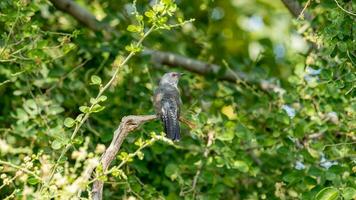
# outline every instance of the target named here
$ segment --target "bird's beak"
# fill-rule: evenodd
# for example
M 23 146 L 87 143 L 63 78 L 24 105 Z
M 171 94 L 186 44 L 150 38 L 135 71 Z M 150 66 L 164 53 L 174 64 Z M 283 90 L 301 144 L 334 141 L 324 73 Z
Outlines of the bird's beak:
M 187 74 L 183 73 L 179 73 L 180 77 L 181 77 Z

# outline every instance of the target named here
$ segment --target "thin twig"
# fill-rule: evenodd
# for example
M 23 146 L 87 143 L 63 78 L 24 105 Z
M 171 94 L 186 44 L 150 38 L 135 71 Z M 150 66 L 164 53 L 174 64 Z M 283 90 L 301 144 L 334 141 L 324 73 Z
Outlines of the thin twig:
M 347 55 L 349 59 L 354 66 L 356 66 L 356 63 L 354 63 L 354 60 L 353 62 L 351 55 L 350 57 L 350 53 L 349 50 L 345 51 L 347 52 Z
M 325 148 L 335 146 L 347 145 L 351 145 L 356 144 L 356 142 L 347 142 L 343 143 L 339 143 L 333 144 L 324 145 L 322 149 L 323 152 L 325 149 Z
M 186 191 L 182 191 L 180 192 L 180 196 L 183 196 L 188 193 L 193 192 L 193 199 L 195 199 L 196 193 L 196 188 L 198 180 L 199 177 L 203 168 L 204 164 L 203 160 L 199 160 L 201 161 L 199 165 L 195 175 L 194 176 L 192 183 L 192 185 L 190 189 Z M 214 140 L 214 132 L 210 131 L 208 134 L 207 142 L 206 146 L 204 150 L 203 157 L 203 159 L 206 159 L 208 156 L 210 152 L 210 146 L 213 144 Z
M 109 80 L 103 88 L 102 87 L 94 100 L 94 102 L 98 102 L 98 100 L 102 95 L 112 84 L 116 78 L 122 66 L 124 66 L 130 59 L 134 54 L 135 56 L 135 52 L 131 51 L 127 57 L 121 62 L 116 66 L 115 65 L 116 69 L 110 80 Z M 72 144 L 73 143 L 69 142 L 62 151 L 53 168 L 48 182 L 49 183 L 52 181 L 53 177 L 58 166 L 60 161 L 68 150 L 71 148 Z M 70 141 L 73 141 L 76 135 L 82 126 L 90 116 L 90 112 L 87 112 L 82 119 L 78 124 L 76 124 L 75 128 L 71 136 Z M 135 45 L 140 46 L 144 40 L 155 28 L 153 25 L 142 37 Z M 92 110 L 97 103 L 92 103 L 88 111 Z
M 295 18 L 299 18 L 298 17 L 303 10 L 303 8 L 297 0 L 282 0 L 282 1 L 285 6 Z M 305 19 L 309 21 L 312 20 L 312 16 L 309 13 L 305 12 L 304 15 Z
M 76 66 L 67 73 L 64 75 L 60 77 L 58 81 L 56 81 L 56 84 L 55 84 L 46 90 L 45 92 L 46 96 L 49 92 L 50 94 L 50 91 L 57 87 L 58 87 L 58 85 L 62 84 L 65 79 L 71 74 L 73 73 L 77 70 L 85 65 L 89 60 L 85 60 L 85 61 Z
M 4 198 L 4 200 L 8 200 L 14 198 L 15 196 L 13 195 L 17 192 L 18 192 L 19 189 L 17 189 L 13 190 L 13 192 L 11 194 Z
M 197 125 L 193 122 L 189 121 L 189 120 L 182 116 L 180 116 L 179 119 L 179 121 L 185 124 L 191 129 L 196 129 Z
M 304 13 L 307 8 L 309 5 L 311 1 L 312 0 L 308 0 L 301 12 L 298 16 L 297 18 L 298 20 L 302 18 L 304 18 Z
M 353 15 L 351 16 L 356 16 L 356 13 L 353 13 L 345 9 L 341 6 L 337 0 L 334 0 L 338 7 L 343 11 L 348 14 Z
M 22 171 L 33 176 L 37 179 L 42 182 L 42 178 L 38 176 L 38 175 L 31 171 L 22 167 L 16 165 L 9 162 L 4 161 L 0 160 L 0 164 L 9 166 L 11 167 Z
M 13 23 L 5 41 L 4 47 L 2 49 L 0 53 L 0 56 L 1 58 L 6 49 L 8 45 L 8 43 L 10 39 L 10 38 L 13 33 L 15 26 L 17 23 L 19 19 L 20 14 L 20 10 L 21 6 L 18 6 L 18 11 L 17 9 L 16 17 L 14 23 Z

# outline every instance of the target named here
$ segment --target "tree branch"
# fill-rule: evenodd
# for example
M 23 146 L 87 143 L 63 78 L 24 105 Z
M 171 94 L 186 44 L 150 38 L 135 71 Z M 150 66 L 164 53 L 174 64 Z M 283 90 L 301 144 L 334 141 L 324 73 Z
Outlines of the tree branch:
M 100 167 L 101 165 L 104 173 L 105 173 L 116 156 L 124 140 L 129 133 L 137 129 L 138 127 L 146 122 L 154 120 L 157 118 L 156 115 L 141 115 L 137 116 L 131 115 L 129 116 L 123 117 L 121 122 L 119 126 L 114 133 L 114 135 L 110 145 L 109 146 L 103 154 L 100 160 Z M 93 185 L 92 192 L 92 199 L 95 200 L 100 200 L 102 199 L 103 189 L 104 184 L 101 180 L 96 180 Z M 89 172 L 92 173 L 92 170 Z
M 203 75 L 213 75 L 217 76 L 219 80 L 223 80 L 235 83 L 238 79 L 242 79 L 247 80 L 247 75 L 241 72 L 236 73 L 226 72 L 221 76 L 218 74 L 222 68 L 215 64 L 211 64 L 190 58 L 185 57 L 180 55 L 171 53 L 147 49 L 143 52 L 152 56 L 152 60 L 156 63 L 163 64 L 173 67 L 182 67 L 187 70 L 196 73 Z M 103 30 L 104 28 L 109 26 L 100 23 L 93 14 L 83 8 L 72 0 L 50 0 L 55 7 L 69 14 L 92 30 L 96 31 Z
M 172 67 L 181 67 L 188 71 L 203 75 L 213 75 L 217 76 L 219 80 L 223 80 L 235 83 L 239 80 L 249 81 L 247 75 L 242 72 L 236 72 L 231 70 L 227 70 L 226 72 L 221 75 L 219 74 L 222 67 L 216 64 L 212 64 L 197 60 L 187 57 L 172 53 L 147 49 L 145 49 L 143 53 L 151 55 L 151 60 L 152 58 L 153 63 L 157 64 L 166 65 Z
M 193 199 L 197 199 L 195 198 L 196 194 L 196 188 L 198 180 L 204 166 L 204 162 L 206 162 L 202 160 L 204 159 L 205 160 L 207 159 L 210 152 L 210 148 L 212 144 L 213 144 L 215 139 L 214 133 L 213 131 L 209 131 L 207 135 L 207 143 L 204 150 L 203 157 L 204 158 L 200 160 L 200 164 L 198 166 L 198 170 L 197 168 L 196 174 L 195 174 L 193 179 L 191 188 L 189 190 L 185 191 L 182 190 L 180 193 L 180 196 L 184 196 L 188 193 L 193 192 Z
M 50 0 L 55 7 L 60 10 L 69 14 L 75 18 L 77 20 L 89 28 L 95 31 L 99 31 L 103 29 L 109 27 L 105 24 L 104 24 L 97 20 L 95 16 L 90 13 L 90 12 L 83 8 L 72 0 Z
M 310 13 L 306 12 L 304 12 L 305 9 L 301 6 L 297 0 L 282 0 L 283 3 L 290 12 L 295 18 L 299 18 L 301 14 L 304 14 L 304 18 L 309 21 L 312 20 L 312 15 Z

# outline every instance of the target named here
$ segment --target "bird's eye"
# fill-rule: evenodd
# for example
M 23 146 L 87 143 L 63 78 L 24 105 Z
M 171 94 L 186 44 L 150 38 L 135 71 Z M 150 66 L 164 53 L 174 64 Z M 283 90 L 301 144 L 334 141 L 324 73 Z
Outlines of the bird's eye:
M 174 73 L 173 72 L 172 77 L 176 77 L 177 75 L 178 74 Z

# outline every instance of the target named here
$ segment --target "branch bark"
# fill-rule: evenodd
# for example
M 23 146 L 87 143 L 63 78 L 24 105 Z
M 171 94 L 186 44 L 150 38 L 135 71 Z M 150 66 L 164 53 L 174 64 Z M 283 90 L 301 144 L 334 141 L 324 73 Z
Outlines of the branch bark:
M 188 71 L 203 75 L 212 75 L 217 76 L 219 80 L 223 80 L 235 83 L 239 80 L 249 81 L 248 77 L 245 73 L 228 70 L 221 75 L 219 74 L 222 67 L 216 64 L 212 64 L 197 60 L 187 57 L 172 53 L 147 49 L 145 49 L 143 53 L 151 55 L 151 60 L 152 58 L 153 63 L 157 64 L 166 65 L 172 67 L 181 67 Z
M 157 51 L 146 49 L 144 53 L 151 55 L 152 59 L 155 63 L 164 64 L 171 67 L 182 67 L 187 70 L 196 73 L 203 75 L 212 75 L 217 76 L 219 80 L 223 80 L 235 83 L 240 79 L 247 80 L 247 75 L 241 72 L 236 72 L 232 73 L 231 70 L 226 72 L 222 75 L 219 75 L 220 70 L 222 69 L 221 66 L 204 62 L 172 53 L 167 52 Z M 93 14 L 83 8 L 72 0 L 50 0 L 54 6 L 60 10 L 69 14 L 86 26 L 91 29 L 95 31 L 99 31 L 105 29 L 110 30 L 110 27 L 99 22 Z
M 283 3 L 290 12 L 295 18 L 299 18 L 300 14 L 304 14 L 304 18 L 309 21 L 312 20 L 312 16 L 311 14 L 307 12 L 303 12 L 304 8 L 301 6 L 297 0 L 282 0 Z
M 220 74 L 222 67 L 218 65 L 214 64 L 208 63 L 187 57 L 173 53 L 146 49 L 145 48 L 144 53 L 145 54 L 151 55 L 153 61 L 157 64 L 163 64 L 172 67 L 181 67 L 188 71 L 196 73 L 202 75 L 211 75 L 217 77 L 218 80 L 222 80 L 234 83 L 241 81 L 255 84 L 262 85 L 262 81 L 257 81 L 252 78 L 241 72 L 234 71 L 230 69 L 226 70 L 223 74 Z M 97 20 L 95 16 L 71 0 L 50 0 L 55 7 L 71 15 L 76 19 L 81 22 L 89 28 L 93 30 L 110 30 L 110 32 L 116 32 L 107 25 L 103 25 Z M 290 5 L 295 0 L 282 0 L 286 5 Z M 294 11 L 302 11 L 302 9 L 299 4 L 299 6 L 292 7 Z
M 104 24 L 97 20 L 95 16 L 72 0 L 50 0 L 55 7 L 60 10 L 69 14 L 75 18 L 77 20 L 88 27 L 89 28 L 95 31 L 99 31 L 109 27 L 109 26 Z M 299 3 L 297 0 L 282 0 L 283 3 L 293 16 L 297 18 L 299 17 L 303 10 L 303 8 Z M 304 12 L 305 19 L 310 20 L 312 19 L 312 17 L 308 12 Z
M 167 52 L 157 51 L 146 49 L 144 53 L 152 55 L 152 60 L 157 63 L 164 64 L 171 67 L 182 67 L 187 70 L 196 73 L 203 75 L 215 75 L 219 80 L 223 80 L 235 83 L 240 80 L 243 80 L 249 82 L 253 82 L 247 75 L 241 72 L 237 72 L 229 70 L 222 75 L 219 74 L 221 67 L 215 64 L 211 64 L 176 54 Z M 114 32 L 117 34 L 109 25 L 103 24 L 97 20 L 95 16 L 72 0 L 50 0 L 55 7 L 69 14 L 92 30 L 96 31 L 105 30 L 109 30 L 109 32 Z M 302 11 L 306 20 L 311 20 L 312 16 L 307 12 L 303 12 L 303 8 L 297 0 L 282 0 L 285 6 L 287 7 L 294 17 L 298 18 Z M 313 42 L 312 45 L 314 47 L 316 46 Z
M 141 125 L 149 121 L 155 120 L 157 118 L 156 115 L 141 115 L 137 116 L 132 115 L 124 117 L 123 117 L 121 122 L 119 126 L 114 133 L 114 135 L 111 143 L 102 156 L 100 160 L 100 165 L 102 166 L 104 174 L 109 167 L 112 161 L 113 161 L 117 154 L 124 140 L 129 133 L 135 130 Z M 102 199 L 103 189 L 104 184 L 101 180 L 96 180 L 93 185 L 92 192 L 92 199 L 95 200 L 100 200 Z
M 50 0 L 51 3 L 58 9 L 69 14 L 75 18 L 77 20 L 89 28 L 95 31 L 99 31 L 103 29 L 109 27 L 96 19 L 96 17 L 87 10 L 83 8 L 72 0 Z

